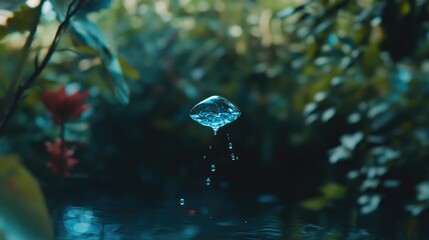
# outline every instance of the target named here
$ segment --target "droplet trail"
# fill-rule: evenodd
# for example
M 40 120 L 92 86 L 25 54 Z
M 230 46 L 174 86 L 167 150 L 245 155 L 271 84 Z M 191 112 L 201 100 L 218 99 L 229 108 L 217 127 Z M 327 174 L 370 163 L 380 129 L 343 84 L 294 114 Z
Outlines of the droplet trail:
M 206 184 L 208 187 L 211 183 L 211 180 L 208 176 L 206 179 Z
M 229 149 L 232 149 L 233 147 L 231 141 L 228 145 Z

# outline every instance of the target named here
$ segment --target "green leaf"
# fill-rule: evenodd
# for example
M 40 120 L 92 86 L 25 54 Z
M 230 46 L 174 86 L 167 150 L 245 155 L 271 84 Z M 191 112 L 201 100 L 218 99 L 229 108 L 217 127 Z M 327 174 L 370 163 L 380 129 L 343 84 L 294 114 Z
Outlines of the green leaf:
M 320 190 L 327 199 L 336 199 L 341 198 L 346 194 L 347 190 L 348 189 L 344 186 L 336 183 L 329 183 L 322 186 Z
M 0 4 L 0 9 L 2 9 L 10 11 L 14 11 L 19 8 L 20 5 L 25 3 L 27 1 L 23 0 L 9 0 L 5 1 L 1 1 Z
M 110 84 L 114 92 L 115 97 L 122 103 L 125 104 L 129 102 L 129 89 L 124 79 L 123 73 L 118 58 L 111 52 L 106 44 L 101 32 L 99 28 L 93 23 L 86 19 L 78 18 L 72 20 L 70 26 L 71 33 L 75 44 L 80 45 L 86 46 L 93 49 L 97 51 L 107 71 L 109 72 Z
M 118 57 L 121 68 L 125 77 L 132 80 L 136 80 L 140 78 L 140 74 L 138 70 L 133 67 L 126 59 L 120 56 Z
M 75 16 L 81 17 L 85 17 L 88 14 L 94 12 L 110 7 L 110 6 L 112 2 L 111 0 L 78 0 L 74 6 L 78 6 L 76 5 L 81 1 L 79 9 Z M 63 18 L 66 12 L 68 6 L 70 2 L 70 0 L 50 0 L 50 1 L 58 15 L 60 16 L 60 19 Z
M 110 7 L 110 6 L 112 2 L 111 0 L 86 0 L 82 5 L 79 10 L 78 15 L 86 15 L 89 13 L 94 12 Z
M 34 20 L 37 13 L 37 9 L 35 8 L 31 8 L 25 5 L 21 5 L 18 11 L 13 13 L 12 17 L 8 18 L 5 26 L 0 26 L 0 39 L 13 32 L 23 32 L 29 29 L 31 25 Z
M 324 209 L 330 205 L 330 204 L 329 200 L 323 197 L 316 197 L 314 198 L 308 199 L 301 202 L 301 207 L 306 208 L 304 209 L 315 211 L 319 211 Z

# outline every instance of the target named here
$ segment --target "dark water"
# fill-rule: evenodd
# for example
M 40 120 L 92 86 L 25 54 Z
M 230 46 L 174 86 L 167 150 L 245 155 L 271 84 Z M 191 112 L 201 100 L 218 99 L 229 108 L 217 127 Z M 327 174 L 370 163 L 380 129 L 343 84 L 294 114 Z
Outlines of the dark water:
M 51 207 L 54 215 L 58 239 L 80 239 L 84 240 L 107 239 L 112 240 L 123 239 L 162 240 L 281 240 L 287 239 L 295 240 L 333 240 L 337 239 L 352 240 L 361 240 L 378 239 L 366 229 L 322 227 L 299 217 L 291 217 L 286 214 L 288 208 L 285 204 L 277 203 L 275 197 L 268 195 L 260 197 L 255 205 L 249 206 L 249 202 L 238 202 L 220 191 L 204 192 L 187 197 L 182 207 L 179 202 L 180 196 L 175 193 L 158 199 L 150 194 L 137 193 L 105 192 L 96 191 L 92 192 L 77 192 L 66 194 L 56 200 Z

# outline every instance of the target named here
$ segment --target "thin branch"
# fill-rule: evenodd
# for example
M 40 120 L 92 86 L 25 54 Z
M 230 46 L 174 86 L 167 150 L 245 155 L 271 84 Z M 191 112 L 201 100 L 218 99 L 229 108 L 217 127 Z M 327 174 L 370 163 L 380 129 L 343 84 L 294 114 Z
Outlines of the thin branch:
M 2 107 L 8 106 L 12 99 L 19 83 L 20 83 L 29 55 L 31 51 L 31 46 L 33 42 L 40 20 L 42 11 L 42 7 L 45 1 L 46 0 L 42 0 L 36 9 L 36 14 L 33 20 L 29 30 L 30 30 L 29 34 L 25 42 L 20 55 L 19 56 L 17 65 L 15 73 L 17 73 L 12 78 L 5 95 L 3 104 L 1 102 Z
M 19 86 L 15 94 L 11 105 L 3 121 L 0 126 L 0 136 L 3 134 L 18 106 L 22 99 L 24 93 L 32 86 L 34 82 L 37 78 L 42 72 L 47 65 L 56 49 L 57 46 L 63 33 L 67 28 L 69 24 L 71 19 L 79 10 L 85 0 L 72 0 L 69 4 L 67 9 L 67 13 L 63 20 L 58 27 L 53 40 L 46 54 L 40 63 L 31 75 L 27 79 L 24 83 Z

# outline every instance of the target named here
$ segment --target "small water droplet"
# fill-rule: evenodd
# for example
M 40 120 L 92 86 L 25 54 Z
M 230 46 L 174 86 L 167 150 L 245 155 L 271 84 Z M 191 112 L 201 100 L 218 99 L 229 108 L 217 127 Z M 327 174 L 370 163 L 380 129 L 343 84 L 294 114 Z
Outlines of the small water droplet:
M 208 187 L 211 183 L 211 180 L 208 176 L 206 179 L 206 184 Z
M 231 154 L 231 158 L 234 162 L 236 159 L 236 158 L 234 154 L 234 153 Z
M 212 146 L 210 144 L 209 149 L 212 149 Z
M 216 171 L 216 167 L 213 163 L 210 168 L 211 171 L 214 172 Z
M 249 222 L 246 221 L 243 223 L 247 224 Z
M 203 159 L 206 159 L 206 156 L 204 154 Z
M 227 139 L 230 140 L 230 137 L 228 132 L 227 135 Z
M 181 198 L 179 202 L 182 207 L 185 203 L 185 199 L 183 198 Z
M 235 160 L 238 160 L 238 156 L 235 156 Z
M 232 143 L 230 142 L 228 146 L 230 150 L 231 148 L 232 150 Z

